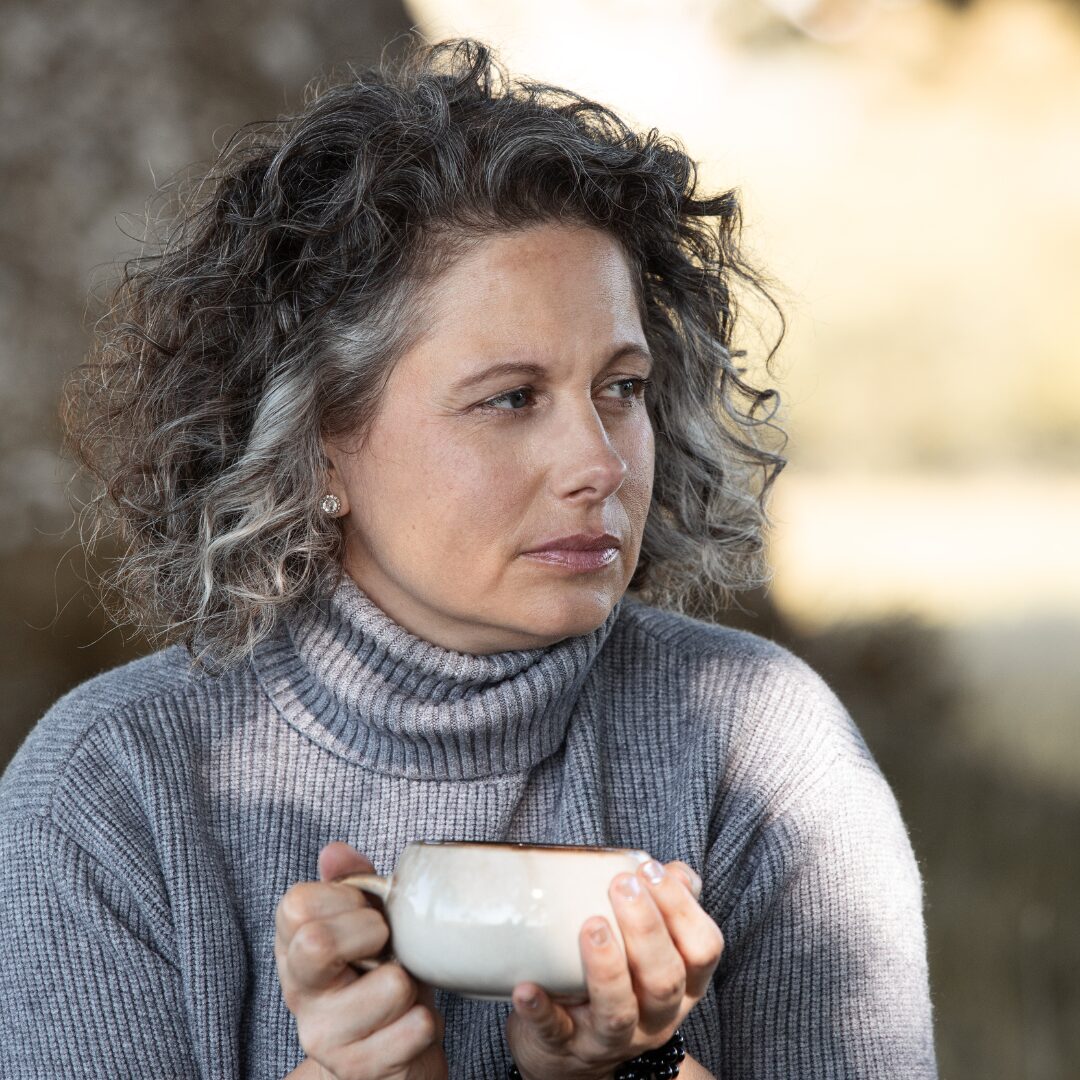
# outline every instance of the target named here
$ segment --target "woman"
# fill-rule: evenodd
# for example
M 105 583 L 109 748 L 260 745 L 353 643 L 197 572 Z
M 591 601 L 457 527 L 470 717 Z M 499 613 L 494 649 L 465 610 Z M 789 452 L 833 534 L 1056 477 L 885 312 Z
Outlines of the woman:
M 403 61 L 329 86 L 298 115 L 234 141 L 198 188 L 160 254 L 130 263 L 109 322 L 65 412 L 72 451 L 100 484 L 88 512 L 91 542 L 111 525 L 125 551 L 107 577 L 122 613 L 167 647 L 77 686 L 40 719 L 0 782 L 1 1074 L 5 1077 L 502 1077 L 611 1077 L 618 1064 L 684 1036 L 681 1076 L 931 1078 L 935 1069 L 919 871 L 894 797 L 848 714 L 819 675 L 766 639 L 693 619 L 679 607 L 694 586 L 730 593 L 761 582 L 765 494 L 784 461 L 766 445 L 776 393 L 751 388 L 732 361 L 733 284 L 761 285 L 739 254 L 736 197 L 697 198 L 694 165 L 673 141 L 632 132 L 608 110 L 557 88 L 509 81 L 483 44 L 464 39 L 411 50 Z M 667 873 L 618 876 L 610 892 L 627 951 L 580 928 L 591 1001 L 568 1010 L 525 982 L 510 1003 L 477 1001 L 419 984 L 392 962 L 363 975 L 354 964 L 386 945 L 386 922 L 358 891 L 331 879 L 361 868 L 386 873 L 413 838 L 643 847 Z

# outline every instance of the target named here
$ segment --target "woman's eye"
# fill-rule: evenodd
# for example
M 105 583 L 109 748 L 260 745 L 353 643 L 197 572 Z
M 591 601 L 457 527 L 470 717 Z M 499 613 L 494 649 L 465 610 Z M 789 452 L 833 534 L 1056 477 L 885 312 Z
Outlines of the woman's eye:
M 484 402 L 481 407 L 487 407 L 494 408 L 497 403 L 505 401 L 520 401 L 521 397 L 525 395 L 530 395 L 534 392 L 529 388 L 524 388 L 513 390 Z M 502 409 L 496 411 L 521 411 L 512 407 L 511 409 Z
M 524 404 L 522 399 L 529 399 L 536 393 L 530 386 L 510 391 L 481 403 L 480 408 L 491 411 L 509 413 L 520 413 L 527 410 L 523 407 L 516 407 Z M 644 396 L 645 389 L 652 381 L 647 378 L 633 377 L 618 380 L 608 385 L 607 389 L 615 388 L 619 391 L 615 399 L 626 405 L 631 405 Z M 501 402 L 510 402 L 512 407 L 506 408 L 498 407 Z M 625 393 L 625 387 L 630 387 L 630 393 Z
M 620 379 L 616 382 L 609 382 L 607 389 L 616 391 L 616 396 L 620 401 L 629 402 L 638 397 L 644 396 L 645 390 L 649 383 L 648 379 L 634 378 L 630 379 Z

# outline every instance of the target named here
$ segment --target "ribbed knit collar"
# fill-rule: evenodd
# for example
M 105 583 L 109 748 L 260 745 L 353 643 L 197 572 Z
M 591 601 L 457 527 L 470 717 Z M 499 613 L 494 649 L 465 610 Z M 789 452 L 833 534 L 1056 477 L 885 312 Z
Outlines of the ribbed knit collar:
M 318 744 L 345 758 L 386 774 L 423 779 L 470 779 L 512 773 L 534 766 L 558 748 L 585 677 L 613 627 L 623 603 L 621 598 L 601 625 L 587 634 L 566 638 L 547 648 L 466 655 L 418 638 L 396 622 L 346 575 L 330 598 L 301 607 L 282 620 L 276 632 L 257 646 L 253 659 L 260 682 L 285 720 Z

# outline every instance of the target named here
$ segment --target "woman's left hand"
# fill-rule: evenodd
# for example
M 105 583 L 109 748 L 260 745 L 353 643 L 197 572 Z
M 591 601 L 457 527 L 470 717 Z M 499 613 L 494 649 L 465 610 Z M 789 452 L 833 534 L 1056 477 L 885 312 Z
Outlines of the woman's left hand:
M 588 919 L 579 936 L 589 999 L 582 1005 L 564 1006 L 554 1002 L 536 983 L 522 982 L 513 989 L 514 1010 L 507 1019 L 507 1041 L 523 1080 L 597 1080 L 610 1077 L 618 1064 L 665 1043 L 707 990 L 725 943 L 719 926 L 697 903 L 701 881 L 687 863 L 676 861 L 664 864 L 662 877 L 652 882 L 643 865 L 636 874 L 624 873 L 614 878 L 609 894 L 626 947 L 625 957 L 603 916 Z M 627 882 L 637 882 L 637 895 L 627 895 L 619 886 Z M 597 943 L 590 933 L 602 926 L 606 939 Z M 526 1001 L 535 994 L 536 1004 L 530 1008 Z

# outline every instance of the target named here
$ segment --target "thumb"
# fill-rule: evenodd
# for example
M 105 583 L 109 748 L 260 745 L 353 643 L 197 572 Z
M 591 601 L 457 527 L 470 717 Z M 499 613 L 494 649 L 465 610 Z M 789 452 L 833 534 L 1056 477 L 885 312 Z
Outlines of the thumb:
M 700 898 L 702 887 L 702 880 L 699 874 L 687 863 L 681 860 L 674 860 L 664 865 L 670 870 L 675 871 L 681 876 L 696 900 Z
M 513 1014 L 528 1024 L 537 1036 L 543 1041 L 555 1045 L 563 1044 L 571 1038 L 575 1029 L 574 1021 L 566 1009 L 561 1005 L 553 1001 L 546 991 L 534 983 L 523 983 L 517 986 L 512 996 L 514 1007 Z M 529 1005 L 528 1001 L 535 1001 L 534 1005 Z
M 330 881 L 347 874 L 361 872 L 374 872 L 375 868 L 370 859 L 345 842 L 339 841 L 332 841 L 320 850 L 318 858 L 318 870 L 320 881 Z

